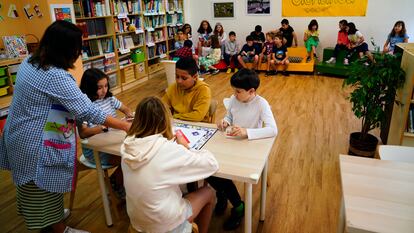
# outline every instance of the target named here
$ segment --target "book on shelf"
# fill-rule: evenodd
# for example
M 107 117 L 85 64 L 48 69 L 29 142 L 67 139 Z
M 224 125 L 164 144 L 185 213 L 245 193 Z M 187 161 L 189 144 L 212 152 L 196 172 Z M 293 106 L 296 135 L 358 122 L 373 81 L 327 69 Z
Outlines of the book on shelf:
M 167 11 L 172 12 L 182 11 L 182 5 L 181 1 L 175 0 L 169 0 L 167 1 L 166 2 L 166 7 Z
M 78 0 L 74 0 L 73 3 L 74 10 L 75 14 L 75 17 L 79 18 L 83 17 L 82 4 L 81 6 L 82 1 Z
M 155 46 L 153 47 L 147 47 L 148 60 L 149 59 L 151 59 L 155 57 Z
M 106 58 L 104 60 L 104 72 L 108 72 L 116 70 L 116 61 L 115 56 L 110 57 Z
M 411 104 L 408 114 L 407 121 L 407 125 L 406 132 L 413 133 L 414 133 L 414 105 L 412 104 Z
M 145 0 L 144 3 L 144 8 L 146 13 L 164 13 L 165 11 L 163 4 L 163 0 Z
M 134 45 L 135 46 L 143 46 L 144 43 L 143 34 L 133 34 L 132 37 Z
M 160 43 L 156 45 L 156 55 L 158 56 L 165 55 L 167 51 L 166 46 L 166 44 L 164 43 Z
M 82 34 L 83 38 L 88 38 L 97 36 L 106 35 L 107 33 L 105 21 L 104 19 L 94 19 L 90 20 L 82 21 L 75 24 L 81 30 L 83 35 Z
M 173 39 L 177 33 L 178 27 L 168 27 L 167 30 L 168 37 L 169 39 Z
M 74 9 L 79 6 L 81 8 L 83 8 L 83 14 L 84 17 L 95 17 L 110 16 L 111 14 L 110 4 L 110 0 L 83 0 L 81 1 L 74 1 Z M 75 16 L 79 15 L 81 12 L 76 13 L 76 9 L 75 11 Z M 82 14 L 81 14 L 80 18 Z

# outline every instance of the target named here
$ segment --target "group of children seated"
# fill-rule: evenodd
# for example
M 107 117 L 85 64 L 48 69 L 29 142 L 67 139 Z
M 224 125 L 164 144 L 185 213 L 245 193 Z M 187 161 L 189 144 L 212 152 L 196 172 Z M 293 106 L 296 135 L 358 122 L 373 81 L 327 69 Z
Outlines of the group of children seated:
M 234 230 L 240 225 L 244 215 L 244 204 L 233 181 L 211 176 L 220 168 L 213 154 L 205 149 L 191 151 L 187 142 L 180 133 L 175 134 L 172 129 L 172 118 L 196 122 L 205 121 L 208 117 L 211 100 L 211 91 L 209 85 L 198 79 L 198 66 L 193 57 L 183 57 L 176 62 L 176 83 L 170 85 L 162 99 L 155 97 L 144 98 L 135 109 L 135 114 L 111 94 L 107 75 L 98 69 L 90 69 L 84 72 L 81 82 L 81 89 L 91 100 L 95 104 L 111 115 L 116 115 L 115 110 L 119 110 L 129 117 L 134 119 L 121 148 L 122 159 L 106 154 L 100 154 L 101 163 L 121 165 L 113 174 L 117 185 L 125 188 L 127 211 L 131 223 L 129 232 L 191 232 L 193 220 L 197 222 L 199 232 L 207 233 L 213 211 L 218 215 L 224 214 L 229 200 L 233 207 L 230 215 L 223 225 L 223 230 Z M 241 69 L 231 77 L 230 84 L 234 92 L 230 99 L 225 117 L 217 123 L 217 127 L 232 136 L 252 140 L 277 136 L 277 126 L 269 103 L 256 93 L 260 83 L 257 73 L 249 69 Z M 82 138 L 89 137 L 99 133 L 107 132 L 107 127 L 79 122 L 78 129 Z M 203 179 L 207 181 L 208 185 L 184 195 L 178 186 Z M 95 160 L 85 148 L 85 156 L 92 164 Z
M 240 49 L 236 39 L 236 34 L 233 30 L 227 35 L 221 23 L 217 23 L 213 30 L 210 24 L 207 20 L 203 20 L 198 29 L 198 42 L 196 46 L 192 44 L 191 27 L 188 23 L 182 29 L 178 29 L 175 47 L 177 51 L 175 55 L 176 58 L 189 57 L 193 57 L 202 68 L 208 71 L 212 74 L 216 74 L 220 71 L 215 67 L 223 58 L 227 66 L 227 74 L 232 72 L 231 67 L 235 67 L 233 72 L 237 72 L 239 67 L 247 68 L 246 63 L 252 63 L 251 69 L 256 70 L 263 63 L 267 63 L 266 70 L 266 76 L 276 74 L 277 66 L 283 66 L 282 74 L 288 76 L 286 70 L 289 64 L 289 59 L 287 48 L 293 46 L 298 46 L 297 35 L 287 19 L 282 19 L 280 28 L 276 30 L 270 31 L 264 34 L 260 25 L 256 25 L 255 29 L 250 35 L 246 37 L 246 44 Z M 326 63 L 335 63 L 338 54 L 340 50 L 346 50 L 346 57 L 343 62 L 344 65 L 349 65 L 349 59 L 357 52 L 360 58 L 365 55 L 373 62 L 373 57 L 368 48 L 368 44 L 360 31 L 356 28 L 355 24 L 342 19 L 339 23 L 339 29 L 337 42 L 333 56 Z M 303 39 L 307 52 L 306 62 L 310 62 L 313 58 L 317 58 L 316 49 L 319 44 L 319 26 L 317 20 L 312 19 L 305 31 Z M 393 53 L 395 44 L 409 41 L 406 32 L 404 21 L 397 21 L 387 39 L 383 49 L 384 52 Z

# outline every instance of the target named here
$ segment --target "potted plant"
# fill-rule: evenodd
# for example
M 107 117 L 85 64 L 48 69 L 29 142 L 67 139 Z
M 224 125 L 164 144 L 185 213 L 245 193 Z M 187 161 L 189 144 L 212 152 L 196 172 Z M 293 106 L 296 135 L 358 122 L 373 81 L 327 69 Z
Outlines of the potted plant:
M 351 64 L 349 77 L 344 81 L 343 85 L 354 88 L 350 94 L 349 99 L 352 104 L 352 109 L 356 117 L 362 120 L 361 125 L 361 131 L 351 133 L 350 138 L 349 154 L 351 154 L 368 157 L 373 157 L 379 140 L 368 132 L 385 123 L 386 115 L 386 107 L 393 103 L 395 99 L 397 89 L 401 88 L 405 81 L 405 72 L 400 68 L 401 54 L 394 55 L 374 53 L 375 63 L 368 64 L 368 58 L 365 57 L 356 61 Z

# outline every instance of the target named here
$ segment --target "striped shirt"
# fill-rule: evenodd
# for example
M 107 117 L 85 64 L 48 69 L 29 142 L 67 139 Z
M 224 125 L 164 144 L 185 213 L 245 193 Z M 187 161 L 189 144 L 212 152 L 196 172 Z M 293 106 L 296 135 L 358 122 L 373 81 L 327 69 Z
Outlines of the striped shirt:
M 19 67 L 12 102 L 2 138 L 0 138 L 0 168 L 11 170 L 15 185 L 19 186 L 32 181 L 40 188 L 47 191 L 61 193 L 71 191 L 76 159 L 76 136 L 75 117 L 80 120 L 100 124 L 104 123 L 107 115 L 93 104 L 87 96 L 83 94 L 77 85 L 74 77 L 68 72 L 62 69 L 54 67 L 44 70 L 30 64 L 26 58 Z

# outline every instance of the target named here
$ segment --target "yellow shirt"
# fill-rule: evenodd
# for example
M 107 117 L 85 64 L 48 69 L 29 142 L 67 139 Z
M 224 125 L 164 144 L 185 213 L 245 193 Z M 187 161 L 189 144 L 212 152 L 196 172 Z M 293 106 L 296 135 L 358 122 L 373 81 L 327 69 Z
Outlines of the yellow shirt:
M 206 121 L 208 117 L 208 111 L 210 106 L 211 98 L 211 92 L 209 86 L 204 82 L 200 80 L 197 80 L 195 86 L 187 90 L 182 90 L 178 87 L 176 83 L 169 86 L 165 95 L 163 96 L 162 101 L 170 107 L 174 118 L 183 120 L 199 122 L 200 121 Z

